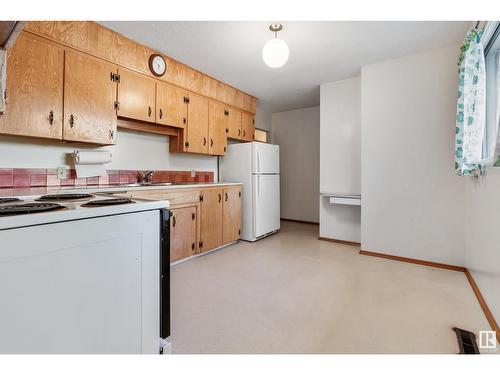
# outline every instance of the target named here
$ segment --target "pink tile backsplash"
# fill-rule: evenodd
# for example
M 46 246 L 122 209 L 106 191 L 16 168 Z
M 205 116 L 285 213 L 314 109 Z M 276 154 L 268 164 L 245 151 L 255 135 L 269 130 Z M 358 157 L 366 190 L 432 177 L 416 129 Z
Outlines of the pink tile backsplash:
M 93 185 L 103 185 L 133 183 L 137 182 L 139 177 L 139 170 L 108 170 L 106 175 L 97 177 L 83 178 L 77 179 L 75 169 L 68 170 L 66 179 L 59 180 L 57 177 L 57 169 L 29 168 L 0 168 L 0 188 L 16 188 L 16 192 L 20 189 L 34 187 L 80 186 Z M 153 182 L 213 182 L 215 173 L 202 171 L 196 172 L 195 177 L 191 177 L 190 171 L 157 171 L 153 177 Z

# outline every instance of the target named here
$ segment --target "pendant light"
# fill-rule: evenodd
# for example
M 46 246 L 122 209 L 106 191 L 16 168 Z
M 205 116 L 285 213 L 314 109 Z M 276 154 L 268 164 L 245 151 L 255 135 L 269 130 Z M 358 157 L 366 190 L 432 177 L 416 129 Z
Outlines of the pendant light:
M 277 32 L 282 30 L 283 26 L 280 24 L 271 24 L 269 27 L 270 30 L 275 33 L 275 38 L 268 41 L 264 46 L 262 52 L 262 57 L 264 61 L 269 67 L 274 68 L 278 68 L 283 66 L 287 62 L 289 55 L 289 50 L 288 46 L 285 41 L 277 38 Z

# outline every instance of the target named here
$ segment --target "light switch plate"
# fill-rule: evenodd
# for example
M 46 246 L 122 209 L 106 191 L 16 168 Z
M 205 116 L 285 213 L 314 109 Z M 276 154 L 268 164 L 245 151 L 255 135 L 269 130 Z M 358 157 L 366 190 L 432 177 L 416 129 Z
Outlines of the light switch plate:
M 67 171 L 66 167 L 58 167 L 57 170 L 57 178 L 60 179 L 66 179 L 67 177 Z
M 193 179 L 196 175 L 196 173 L 194 169 L 191 169 L 191 177 L 193 177 Z

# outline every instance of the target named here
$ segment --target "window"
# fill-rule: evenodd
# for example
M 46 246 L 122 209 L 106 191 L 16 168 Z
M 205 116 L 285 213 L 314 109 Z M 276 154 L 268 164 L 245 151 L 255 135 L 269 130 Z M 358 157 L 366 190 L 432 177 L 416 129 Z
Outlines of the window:
M 494 165 L 500 167 L 500 144 L 498 141 L 498 130 L 499 126 L 500 102 L 500 22 L 489 22 L 485 30 L 484 34 L 486 77 L 486 118 L 485 131 L 483 140 L 482 159 L 489 164 L 494 163 Z

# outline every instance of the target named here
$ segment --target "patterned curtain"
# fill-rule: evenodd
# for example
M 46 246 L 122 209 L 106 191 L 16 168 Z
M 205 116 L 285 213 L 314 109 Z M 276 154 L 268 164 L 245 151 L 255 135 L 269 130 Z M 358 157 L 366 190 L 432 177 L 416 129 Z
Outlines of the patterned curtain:
M 484 51 L 481 41 L 482 31 L 474 29 L 468 33 L 460 50 L 459 67 L 459 84 L 457 106 L 456 129 L 455 156 L 455 166 L 456 174 L 463 176 L 471 175 L 476 176 L 483 174 L 485 167 L 481 165 L 482 155 L 482 143 L 484 134 L 485 120 L 486 86 Z

